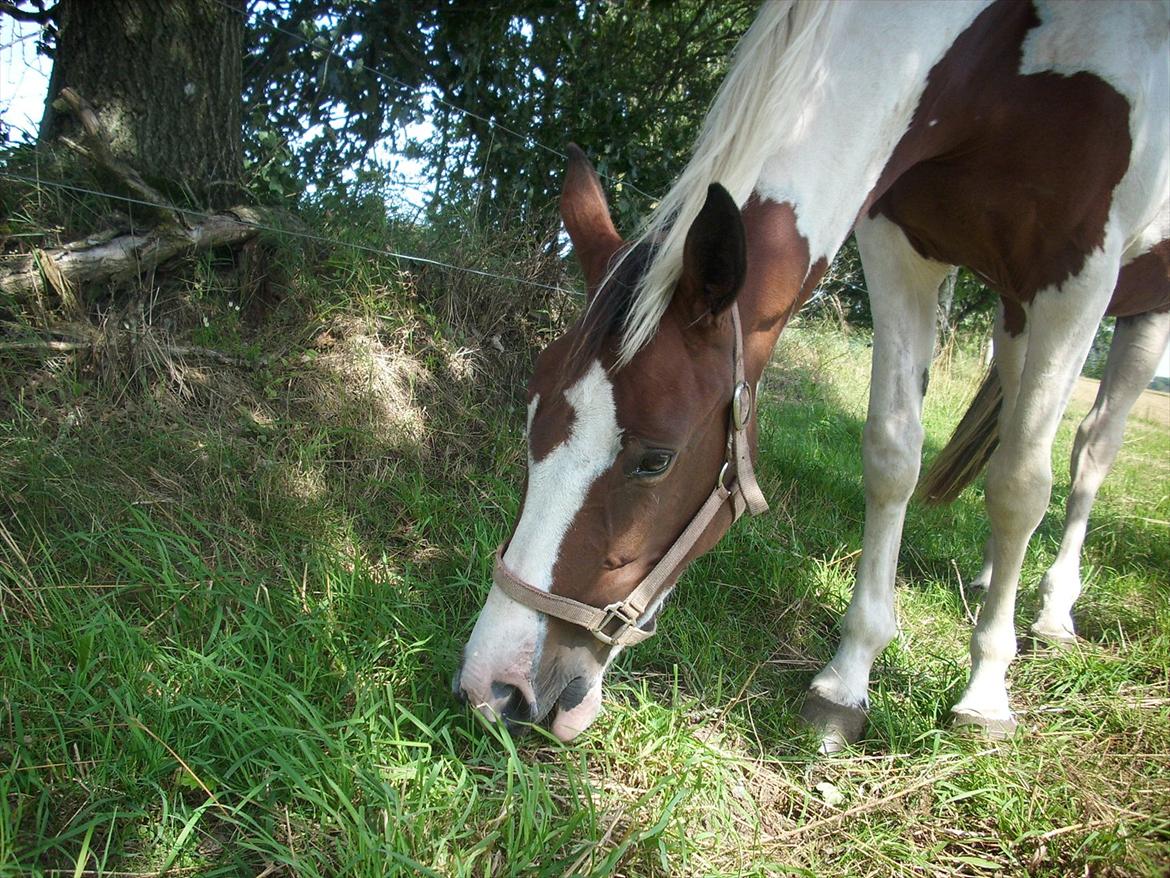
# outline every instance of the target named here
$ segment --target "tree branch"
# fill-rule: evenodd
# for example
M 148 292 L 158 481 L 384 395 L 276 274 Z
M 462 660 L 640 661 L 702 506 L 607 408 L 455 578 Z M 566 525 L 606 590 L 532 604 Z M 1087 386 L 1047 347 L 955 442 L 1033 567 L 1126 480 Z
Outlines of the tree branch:
M 54 19 L 57 7 L 55 5 L 47 9 L 33 10 L 26 10 L 19 8 L 14 2 L 4 2 L 0 1 L 0 14 L 5 14 L 19 21 L 35 23 L 43 25 L 49 23 Z
M 164 213 L 176 215 L 181 220 L 181 216 L 169 202 L 143 179 L 136 169 L 114 155 L 105 132 L 92 105 L 72 88 L 64 87 L 53 105 L 57 110 L 71 112 L 81 126 L 84 136 L 84 144 L 79 144 L 67 138 L 62 138 L 65 145 L 86 159 L 95 163 L 116 177 L 123 186 Z
M 23 296 L 45 292 L 47 287 L 70 291 L 82 283 L 132 277 L 183 253 L 197 252 L 220 246 L 237 246 L 251 239 L 261 231 L 256 224 L 264 222 L 265 214 L 254 208 L 238 207 L 226 212 L 209 216 L 189 225 L 165 224 L 147 232 L 127 234 L 81 247 L 79 241 L 61 247 L 39 250 L 0 269 L 0 291 L 12 295 Z

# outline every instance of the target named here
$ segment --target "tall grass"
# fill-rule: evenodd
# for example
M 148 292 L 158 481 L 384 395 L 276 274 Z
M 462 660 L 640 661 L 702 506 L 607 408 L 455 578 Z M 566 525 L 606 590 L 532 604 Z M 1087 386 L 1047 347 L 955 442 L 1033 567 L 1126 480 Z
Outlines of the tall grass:
M 404 276 L 380 263 L 326 252 L 310 272 L 292 271 L 283 299 L 248 299 L 237 313 L 210 263 L 204 279 L 170 298 L 173 333 L 250 358 L 251 367 L 163 358 L 156 369 L 102 368 L 101 358 L 12 355 L 3 364 L 0 441 L 0 875 L 797 875 L 1160 874 L 1170 863 L 1170 621 L 1166 585 L 1170 507 L 1164 434 L 1136 423 L 1094 517 L 1077 620 L 1086 642 L 1075 652 L 1023 654 L 1011 671 L 1012 694 L 1028 733 L 1002 746 L 939 729 L 964 682 L 970 611 L 957 584 L 977 569 L 984 529 L 977 491 L 945 510 L 911 509 L 900 571 L 901 636 L 878 661 L 869 738 L 844 757 L 818 761 L 794 715 L 804 686 L 832 649 L 859 550 L 863 501 L 858 450 L 868 378 L 867 339 L 806 324 L 787 331 L 765 380 L 761 475 L 775 512 L 742 524 L 688 573 L 665 611 L 659 638 L 622 656 L 611 673 L 605 714 L 571 747 L 538 733 L 518 742 L 457 707 L 448 691 L 460 648 L 489 585 L 491 552 L 514 518 L 523 476 L 519 392 L 532 348 L 560 317 L 480 292 L 473 331 L 441 274 Z M 960 414 L 977 368 L 961 351 L 933 379 L 927 405 L 928 444 L 936 450 Z M 1035 612 L 1034 586 L 1059 542 L 1059 514 L 1044 523 L 1027 558 L 1020 624 Z M 1056 449 L 1057 504 L 1067 490 L 1068 421 Z

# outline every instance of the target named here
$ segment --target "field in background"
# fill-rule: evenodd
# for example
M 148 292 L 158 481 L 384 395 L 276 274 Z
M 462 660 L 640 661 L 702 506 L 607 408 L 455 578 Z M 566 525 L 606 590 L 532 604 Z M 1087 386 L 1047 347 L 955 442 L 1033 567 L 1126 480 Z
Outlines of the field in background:
M 1131 419 L 1142 420 L 1165 429 L 1170 429 L 1170 394 L 1157 390 L 1147 389 L 1137 399 L 1131 412 Z M 1080 376 L 1074 390 L 1074 396 L 1070 406 L 1085 410 L 1091 406 L 1098 392 L 1100 381 Z
M 901 635 L 878 662 L 869 737 L 849 755 L 818 761 L 794 715 L 811 674 L 829 657 L 859 551 L 863 506 L 858 449 L 868 386 L 868 339 L 808 323 L 786 333 L 765 379 L 760 477 L 773 513 L 744 523 L 689 571 L 663 615 L 660 637 L 622 656 L 611 673 L 605 713 L 579 742 L 564 748 L 538 734 L 516 742 L 455 705 L 448 682 L 488 585 L 492 550 L 511 525 L 523 476 L 519 391 L 531 351 L 507 331 L 525 310 L 493 306 L 499 322 L 476 338 L 452 337 L 432 315 L 476 298 L 435 296 L 369 261 L 326 265 L 311 289 L 252 318 L 224 296 L 192 292 L 180 308 L 200 345 L 238 351 L 242 365 L 185 358 L 141 328 L 133 352 L 84 359 L 11 353 L 0 367 L 0 874 L 9 875 L 944 875 L 1161 875 L 1170 864 L 1170 524 L 1170 467 L 1165 430 L 1135 422 L 1094 517 L 1078 621 L 1085 644 L 1071 653 L 1022 655 L 1011 671 L 1012 694 L 1028 734 L 1001 746 L 939 730 L 965 679 L 971 612 L 957 585 L 978 568 L 985 531 L 977 489 L 946 510 L 911 509 L 900 570 Z M 955 349 L 942 358 L 928 392 L 928 453 L 938 450 L 976 381 L 975 358 Z M 1062 518 L 1044 522 L 1028 555 L 1019 619 L 1023 630 L 1035 610 L 1034 586 L 1055 552 Z M 1066 419 L 1056 450 L 1056 510 L 1066 494 L 1072 420 Z

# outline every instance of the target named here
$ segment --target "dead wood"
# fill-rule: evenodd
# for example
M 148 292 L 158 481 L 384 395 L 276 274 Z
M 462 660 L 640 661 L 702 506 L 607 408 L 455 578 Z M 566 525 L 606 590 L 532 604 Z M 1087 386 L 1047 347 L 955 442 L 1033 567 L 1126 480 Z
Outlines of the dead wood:
M 77 289 L 79 284 L 130 279 L 177 256 L 218 247 L 237 247 L 254 238 L 269 217 L 265 210 L 241 206 L 210 215 L 179 209 L 145 181 L 135 169 L 114 154 L 94 108 L 72 88 L 64 88 L 57 99 L 57 105 L 74 113 L 83 131 L 82 143 L 65 140 L 67 146 L 112 176 L 141 203 L 156 210 L 159 220 L 150 230 L 114 235 L 104 234 L 50 248 L 37 249 L 0 267 L 0 291 L 13 296 L 38 296 L 50 289 L 56 292 L 69 314 L 79 315 Z
M 145 232 L 128 234 L 93 244 L 75 242 L 54 248 L 39 249 L 0 268 L 0 291 L 15 296 L 41 295 L 51 288 L 66 302 L 72 301 L 78 284 L 131 278 L 177 256 L 219 247 L 236 247 L 254 238 L 261 230 L 258 226 L 264 225 L 265 213 L 257 208 L 238 207 L 222 213 L 204 217 L 186 227 L 171 222 Z

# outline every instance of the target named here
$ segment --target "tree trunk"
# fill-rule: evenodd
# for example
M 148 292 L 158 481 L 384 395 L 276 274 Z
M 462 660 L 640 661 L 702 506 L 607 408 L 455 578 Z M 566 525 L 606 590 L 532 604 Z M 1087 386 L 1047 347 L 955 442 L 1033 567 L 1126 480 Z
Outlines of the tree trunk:
M 80 140 L 77 122 L 70 113 L 55 109 L 51 103 L 62 88 L 72 87 L 94 106 L 116 156 L 136 168 L 151 185 L 171 196 L 186 194 L 205 206 L 221 207 L 239 200 L 242 165 L 242 62 L 244 17 L 216 0 L 61 0 L 57 12 L 59 32 L 49 98 L 39 134 L 43 143 L 65 136 Z
M 938 299 L 937 322 L 937 336 L 940 345 L 945 343 L 949 336 L 950 326 L 950 314 L 954 299 L 958 273 L 958 268 L 956 267 L 950 270 L 941 284 Z

